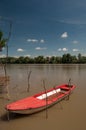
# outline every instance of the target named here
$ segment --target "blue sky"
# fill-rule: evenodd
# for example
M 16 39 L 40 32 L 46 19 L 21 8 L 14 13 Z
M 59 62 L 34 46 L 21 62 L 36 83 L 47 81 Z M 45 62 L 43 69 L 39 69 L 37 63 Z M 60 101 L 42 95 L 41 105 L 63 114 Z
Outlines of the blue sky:
M 46 56 L 61 56 L 65 53 L 69 53 L 72 55 L 78 55 L 78 53 L 82 53 L 81 54 L 86 56 L 86 0 L 0 0 L 0 29 L 4 32 L 4 36 L 6 37 L 8 36 L 9 28 L 9 20 L 12 20 L 12 31 L 10 40 L 8 44 L 9 46 L 9 56 L 29 56 L 33 57 L 41 55 Z M 2 54 L 0 54 L 4 56 L 6 52 L 6 49 L 3 49 Z

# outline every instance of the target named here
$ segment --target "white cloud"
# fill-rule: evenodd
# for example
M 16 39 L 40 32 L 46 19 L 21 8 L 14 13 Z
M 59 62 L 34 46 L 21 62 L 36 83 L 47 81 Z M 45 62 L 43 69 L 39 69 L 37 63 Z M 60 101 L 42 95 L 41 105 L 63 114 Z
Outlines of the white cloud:
M 7 56 L 5 54 L 1 54 L 0 57 L 3 58 Z
M 15 55 L 12 57 L 19 58 L 19 56 Z
M 77 49 L 73 49 L 73 52 L 78 52 L 80 50 Z
M 42 39 L 39 41 L 42 43 L 46 42 Z
M 83 55 L 84 56 L 86 56 L 85 52 Z
M 42 47 L 44 48 L 38 47 L 34 48 L 37 50 L 46 50 L 48 48 Z
M 5 47 L 3 47 L 2 50 L 5 50 Z
M 60 49 L 59 47 L 58 51 L 62 51 L 61 47 Z
M 68 49 L 67 48 L 63 48 L 63 51 L 68 51 Z
M 73 41 L 74 44 L 78 44 L 79 42 L 76 40 Z
M 20 48 L 16 50 L 19 52 L 23 52 L 24 50 Z
M 61 36 L 61 38 L 67 38 L 68 37 L 68 33 L 66 32 L 64 32 Z
M 81 19 L 82 20 L 78 19 L 66 19 L 64 20 L 57 20 L 58 23 L 58 21 L 65 24 L 80 25 L 86 25 L 86 21 L 85 21 Z
M 36 42 L 44 43 L 45 42 L 44 39 L 39 40 L 35 39 L 27 39 L 27 42 L 38 43 Z
M 27 39 L 28 43 L 29 42 L 35 43 L 39 41 L 36 39 Z
M 58 51 L 64 51 L 64 52 L 69 50 L 66 48 L 59 48 Z
M 27 54 L 29 55 L 24 55 L 24 57 L 31 57 L 31 55 Z

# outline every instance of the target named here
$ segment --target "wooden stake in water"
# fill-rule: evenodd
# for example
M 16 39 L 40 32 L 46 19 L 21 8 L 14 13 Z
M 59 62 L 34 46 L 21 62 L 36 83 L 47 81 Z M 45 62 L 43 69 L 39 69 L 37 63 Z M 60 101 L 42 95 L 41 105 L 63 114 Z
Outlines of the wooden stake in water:
M 70 78 L 68 83 L 68 87 L 71 88 L 71 82 L 71 78 Z M 70 91 L 68 95 L 67 100 L 69 100 L 71 92 L 71 89 L 70 90 Z
M 56 95 L 58 99 L 58 94 L 56 90 L 55 86 L 53 87 L 56 92 Z M 61 108 L 62 110 L 63 108 L 60 102 L 59 103 L 59 104 Z
M 45 85 L 45 81 L 43 79 L 43 85 L 46 95 L 46 120 L 48 117 L 48 112 L 47 107 L 48 103 L 47 100 L 48 102 L 47 97 L 47 93 Z
M 31 72 L 32 72 L 31 70 L 28 74 L 28 85 L 27 92 L 29 92 L 30 86 L 29 79 L 30 81 Z
M 7 111 L 7 116 L 8 122 L 10 120 L 9 115 L 9 111 Z

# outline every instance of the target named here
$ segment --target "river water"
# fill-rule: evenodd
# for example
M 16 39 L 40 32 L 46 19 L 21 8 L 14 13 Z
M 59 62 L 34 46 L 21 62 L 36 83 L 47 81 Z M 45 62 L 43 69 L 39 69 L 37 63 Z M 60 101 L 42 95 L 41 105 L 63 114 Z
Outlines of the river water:
M 68 65 L 64 64 L 66 65 L 8 65 L 7 68 L 7 73 L 10 77 L 10 81 L 7 87 L 3 88 L 9 93 L 6 93 L 4 89 L 3 94 L 0 93 L 0 130 L 35 130 L 33 129 L 42 130 L 85 130 L 86 128 L 86 100 L 85 102 L 86 96 L 86 84 L 85 86 L 86 80 L 86 65 L 80 64 L 82 65 Z M 48 109 L 48 117 L 46 120 L 46 111 L 42 111 L 42 112 L 31 115 L 24 115 L 24 116 L 12 114 L 10 116 L 10 121 L 7 120 L 7 113 L 5 109 L 5 105 L 13 101 L 32 95 L 37 93 L 43 91 L 43 80 L 44 80 L 46 88 L 47 89 L 54 87 L 56 85 L 60 85 L 66 83 L 68 83 L 68 82 L 71 77 L 71 83 L 77 86 L 73 93 L 70 97 L 69 100 L 64 100 L 59 103 Z M 29 81 L 30 87 L 29 92 L 27 92 L 28 84 L 28 76 L 30 72 L 32 72 L 31 73 Z M 6 100 L 9 98 L 11 100 Z

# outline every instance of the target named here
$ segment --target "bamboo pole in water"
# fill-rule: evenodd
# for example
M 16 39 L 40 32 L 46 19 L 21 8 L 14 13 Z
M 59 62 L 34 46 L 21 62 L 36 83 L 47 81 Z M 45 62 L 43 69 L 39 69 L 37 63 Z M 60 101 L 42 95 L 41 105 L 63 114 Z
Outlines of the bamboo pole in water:
M 47 97 L 47 93 L 45 85 L 45 81 L 43 79 L 43 86 L 45 91 L 46 97 L 46 120 L 48 117 L 48 112 L 47 108 L 48 102 Z
M 29 82 L 31 74 L 32 71 L 31 70 L 28 74 L 28 83 L 27 92 L 29 92 L 30 88 L 30 82 Z
M 12 27 L 12 21 L 9 19 L 4 17 L 0 17 L 0 19 L 4 21 L 9 23 L 9 31 L 7 41 L 5 47 L 6 45 L 6 59 L 4 67 L 5 78 L 8 77 L 7 74 L 7 69 L 8 55 L 8 43 L 10 39 L 11 35 Z M 10 97 L 9 94 L 8 90 L 9 92 L 8 85 L 7 81 L 4 82 L 7 84 L 7 93 L 8 99 Z
M 56 90 L 55 86 L 53 87 L 56 92 L 56 96 L 58 97 L 58 94 Z M 59 103 L 62 110 L 63 108 L 60 102 Z
M 70 78 L 68 82 L 68 87 L 71 88 L 71 78 Z M 70 91 L 68 95 L 67 100 L 69 100 L 71 92 L 71 89 L 70 90 Z

